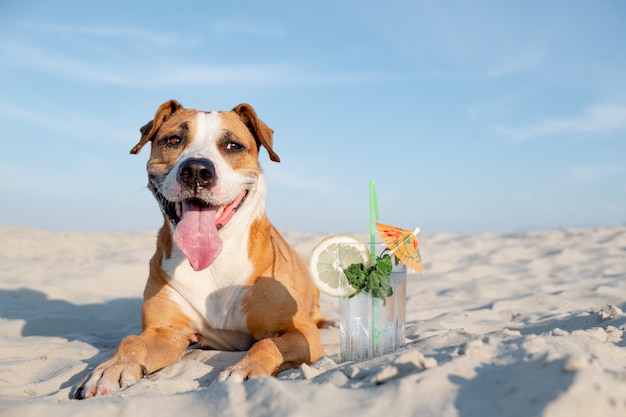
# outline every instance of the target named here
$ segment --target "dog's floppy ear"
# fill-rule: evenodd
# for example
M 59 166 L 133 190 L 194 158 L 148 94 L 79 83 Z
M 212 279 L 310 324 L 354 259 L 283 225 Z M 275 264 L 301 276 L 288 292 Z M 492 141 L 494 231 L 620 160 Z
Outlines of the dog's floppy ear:
M 147 142 L 151 140 L 163 123 L 175 112 L 182 107 L 176 100 L 169 100 L 161 105 L 158 109 L 153 120 L 150 121 L 139 129 L 142 135 L 139 143 L 132 148 L 130 152 L 132 154 L 137 154 Z
M 272 135 L 274 131 L 270 128 L 262 121 L 258 118 L 253 108 L 249 104 L 243 103 L 234 108 L 233 111 L 238 114 L 244 123 L 252 133 L 258 144 L 263 146 L 267 149 L 270 159 L 275 162 L 280 162 L 280 158 L 274 151 L 272 147 L 273 141 Z

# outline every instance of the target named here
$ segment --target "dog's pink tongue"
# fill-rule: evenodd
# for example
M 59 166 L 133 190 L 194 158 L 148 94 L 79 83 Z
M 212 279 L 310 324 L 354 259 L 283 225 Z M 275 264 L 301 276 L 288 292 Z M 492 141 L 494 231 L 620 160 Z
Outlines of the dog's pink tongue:
M 222 242 L 219 236 L 215 221 L 216 211 L 215 206 L 201 207 L 183 200 L 182 207 L 182 217 L 177 226 L 175 231 L 174 240 L 178 246 L 186 256 L 194 270 L 199 271 L 204 269 L 212 264 L 222 250 Z

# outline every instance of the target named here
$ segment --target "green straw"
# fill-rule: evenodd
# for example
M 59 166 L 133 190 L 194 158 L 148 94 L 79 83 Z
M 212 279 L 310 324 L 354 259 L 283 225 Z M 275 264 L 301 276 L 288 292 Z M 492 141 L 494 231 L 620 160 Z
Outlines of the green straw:
M 374 265 L 376 264 L 376 254 L 375 241 L 376 239 L 375 234 L 376 228 L 375 224 L 378 219 L 379 221 L 379 210 L 375 184 L 374 181 L 370 181 L 369 186 L 369 204 L 370 226 L 370 246 L 371 264 Z
M 379 210 L 375 184 L 374 181 L 370 181 L 369 186 L 369 203 L 370 225 L 370 246 L 371 264 L 373 267 L 376 263 L 376 249 L 375 244 L 376 238 L 375 234 L 376 230 L 375 224 L 378 219 L 379 221 Z M 372 355 L 376 348 L 380 343 L 380 331 L 377 327 L 378 315 L 378 302 L 373 299 L 372 314 L 372 319 L 371 326 L 373 337 L 370 341 L 370 352 Z

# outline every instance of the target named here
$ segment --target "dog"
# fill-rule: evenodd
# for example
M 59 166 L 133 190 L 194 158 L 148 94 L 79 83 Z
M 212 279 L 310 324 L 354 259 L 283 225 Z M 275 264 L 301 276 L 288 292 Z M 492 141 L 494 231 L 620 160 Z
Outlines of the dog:
M 231 111 L 201 111 L 184 108 L 174 99 L 159 106 L 153 119 L 140 129 L 142 139 L 130 152 L 135 155 L 151 140 L 151 154 L 147 164 L 148 186 L 161 208 L 165 222 L 158 233 L 156 250 L 151 260 L 142 309 L 142 330 L 140 335 L 131 335 L 122 340 L 111 359 L 98 366 L 76 390 L 74 397 L 80 399 L 116 392 L 177 361 L 188 346 L 198 344 L 210 349 L 247 352 L 241 360 L 221 372 L 218 379 L 242 380 L 275 374 L 281 370 L 316 361 L 323 353 L 319 330 L 324 321 L 319 309 L 319 293 L 309 277 L 305 259 L 291 248 L 272 225 L 265 212 L 266 183 L 258 159 L 261 148 L 265 148 L 273 162 L 281 161 L 273 149 L 273 130 L 260 120 L 250 105 L 241 103 Z

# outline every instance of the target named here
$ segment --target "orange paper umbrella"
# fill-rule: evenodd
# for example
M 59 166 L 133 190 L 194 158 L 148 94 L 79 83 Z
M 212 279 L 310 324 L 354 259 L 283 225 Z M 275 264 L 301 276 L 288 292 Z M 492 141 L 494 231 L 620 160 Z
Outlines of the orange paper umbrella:
M 383 224 L 377 222 L 376 227 L 380 235 L 391 251 L 393 255 L 400 259 L 407 267 L 417 272 L 423 272 L 423 267 L 416 235 L 411 231 Z

